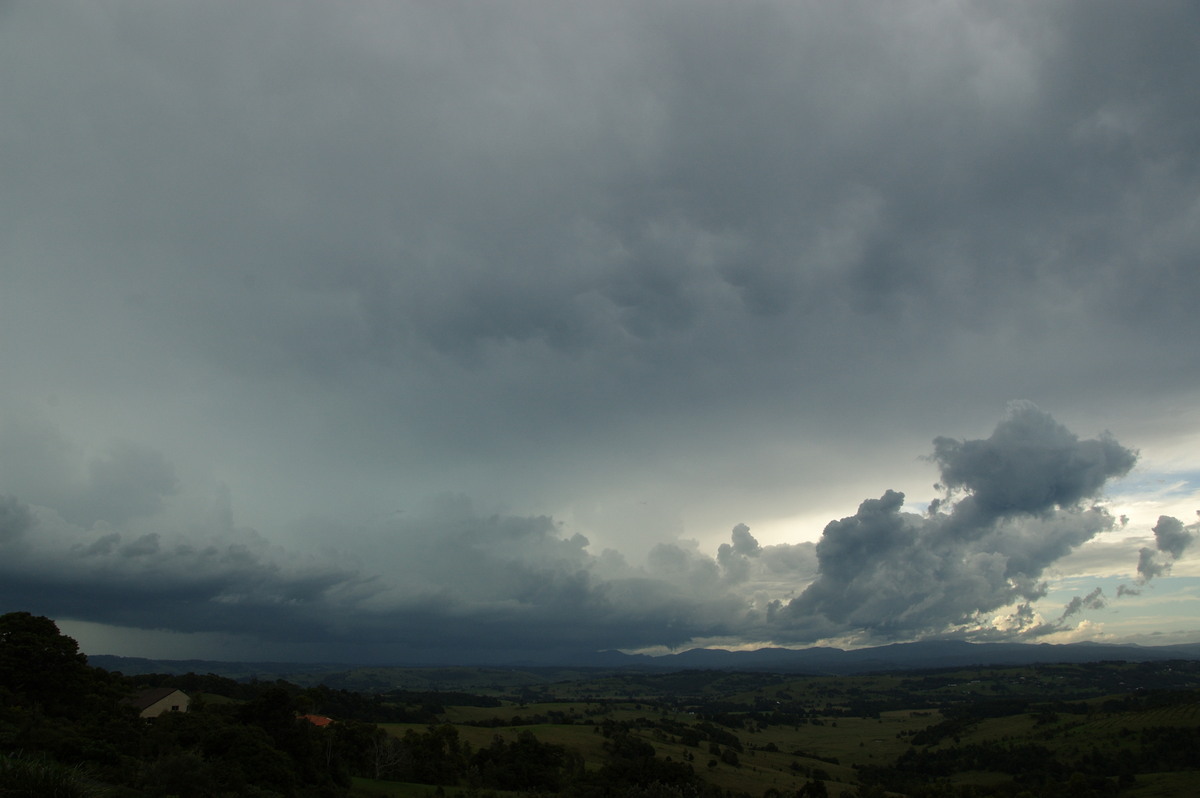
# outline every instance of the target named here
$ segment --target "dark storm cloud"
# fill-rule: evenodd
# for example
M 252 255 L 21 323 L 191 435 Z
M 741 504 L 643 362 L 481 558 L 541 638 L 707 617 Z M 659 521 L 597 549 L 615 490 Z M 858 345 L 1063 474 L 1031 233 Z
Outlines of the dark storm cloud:
M 1192 187 L 1196 164 L 1188 75 L 1196 66 L 1185 7 L 1064 4 L 1052 8 L 757 4 L 606 4 L 598 9 L 401 4 L 348 14 L 321 3 L 182 3 L 168 11 L 120 1 L 58 20 L 33 7 L 14 12 L 4 72 L 22 77 L 3 97 L 13 168 L 6 238 L 23 263 L 45 251 L 80 276 L 79 294 L 56 299 L 75 327 L 101 329 L 92 341 L 44 339 L 63 351 L 66 373 L 202 393 L 231 440 L 256 439 L 277 451 L 321 451 L 341 469 L 429 464 L 433 491 L 466 454 L 490 464 L 520 460 L 511 480 L 596 480 L 583 464 L 564 472 L 538 464 L 584 446 L 647 457 L 690 459 L 691 434 L 733 414 L 747 431 L 767 438 L 786 422 L 815 437 L 851 439 L 882 396 L 924 428 L 937 414 L 930 407 L 993 407 L 1012 395 L 1100 388 L 1108 397 L 1151 376 L 1164 390 L 1194 371 L 1196 319 L 1180 302 L 1195 291 Z M 42 69 L 21 68 L 50 40 L 64 57 Z M 120 359 L 93 342 L 129 342 Z M 1123 362 L 1123 381 L 1110 380 L 1110 362 Z M 1124 357 L 1152 345 L 1162 357 Z M 720 471 L 744 489 L 754 478 Z M 282 454 L 290 473 L 307 459 Z
M 1026 403 L 1017 403 L 988 439 L 964 441 L 937 438 L 934 457 L 951 498 L 949 511 L 923 516 L 902 512 L 905 496 L 894 491 L 863 502 L 856 515 L 829 523 L 816 547 L 820 571 L 817 579 L 789 604 L 781 617 L 794 633 L 826 636 L 839 632 L 865 631 L 883 637 L 904 637 L 978 624 L 983 614 L 1014 603 L 1042 598 L 1046 589 L 1041 577 L 1046 567 L 1115 523 L 1107 511 L 1084 504 L 1097 496 L 1106 481 L 1129 472 L 1137 456 L 1108 436 L 1082 441 L 1047 414 Z
M 1104 606 L 1101 592 L 1074 599 L 1055 624 L 1034 625 L 1028 603 L 1044 596 L 1043 569 L 1115 522 L 1103 509 L 1086 506 L 1108 480 L 1130 469 L 1135 455 L 1107 437 L 1082 441 L 1030 404 L 1016 404 L 987 440 L 934 441 L 950 509 L 923 516 L 902 512 L 904 496 L 893 491 L 862 503 L 856 515 L 829 523 L 819 543 L 762 546 L 743 523 L 709 557 L 693 542 L 658 543 L 643 566 L 632 566 L 615 552 L 592 552 L 588 539 L 547 516 L 480 515 L 466 497 L 448 497 L 411 517 L 395 516 L 378 528 L 380 556 L 368 563 L 331 552 L 322 557 L 300 557 L 221 520 L 205 531 L 136 533 L 134 522 L 119 531 L 104 521 L 89 529 L 72 524 L 47 507 L 32 511 L 13 498 L 6 503 L 3 602 L 33 602 L 37 611 L 98 622 L 198 632 L 253 634 L 267 641 L 337 645 L 367 656 L 485 657 L 512 653 L 686 645 L 695 639 L 805 641 L 850 634 L 884 638 L 937 634 L 974 624 L 977 637 L 1036 636 L 1059 630 L 1083 609 Z M 1007 632 L 980 623 L 982 613 L 1023 602 Z M 1180 531 L 1160 520 L 1161 537 L 1173 546 Z
M 106 556 L 111 554 L 116 545 L 121 541 L 121 534 L 114 532 L 109 534 L 101 536 L 85 546 L 79 545 L 73 548 L 82 550 L 84 554 L 88 556 L 97 555 Z
M 8 543 L 19 540 L 32 525 L 32 516 L 28 507 L 12 496 L 0 495 L 0 543 Z
M 162 453 L 131 444 L 125 443 L 113 447 L 106 457 L 93 460 L 89 465 L 87 485 L 71 512 L 72 518 L 86 525 L 99 521 L 121 523 L 135 517 L 154 515 L 162 509 L 163 499 L 177 491 L 177 481 L 172 466 Z
M 127 557 L 134 557 L 147 556 L 155 554 L 159 551 L 160 545 L 160 537 L 156 532 L 141 536 L 133 542 L 122 547 L 120 551 L 122 556 Z
M 632 568 L 618 558 L 591 555 L 585 537 L 560 535 L 559 525 L 545 517 L 478 516 L 465 500 L 454 498 L 424 517 L 388 526 L 392 549 L 387 572 L 337 556 L 299 558 L 268 543 L 251 531 L 214 529 L 202 538 L 149 533 L 122 544 L 122 533 L 80 529 L 46 508 L 35 517 L 11 501 L 20 530 L 36 545 L 18 545 L 17 536 L 5 537 L 1 569 L 0 604 L 31 607 L 56 616 L 135 627 L 253 635 L 267 642 L 335 645 L 360 657 L 495 657 L 507 652 L 539 652 L 682 644 L 698 636 L 736 634 L 748 613 L 743 598 L 702 581 Z M 748 532 L 740 527 L 733 536 L 738 548 L 747 549 Z M 695 552 L 694 561 L 717 568 L 713 560 Z
M 107 0 L 6 5 L 0 32 L 0 271 L 0 489 L 19 498 L 0 508 L 0 544 L 14 549 L 8 597 L 61 595 L 74 612 L 156 626 L 154 591 L 164 590 L 179 628 L 368 640 L 438 638 L 535 645 L 550 637 L 584 645 L 672 645 L 693 637 L 933 630 L 1006 600 L 1032 600 L 1045 566 L 1112 523 L 1102 511 L 1078 507 L 1133 459 L 1110 438 L 1081 441 L 1035 411 L 1014 414 L 988 441 L 936 440 L 933 456 L 948 492 L 927 518 L 908 514 L 896 489 L 830 526 L 821 542 L 761 544 L 743 527 L 709 555 L 718 531 L 825 508 L 923 480 L 911 458 L 937 431 L 979 429 L 1012 396 L 1029 396 L 1078 420 L 1102 419 L 1120 434 L 1166 407 L 1193 407 L 1200 339 L 1198 206 L 1197 9 L 1188 4 L 636 3 L 463 4 Z M 421 516 L 410 508 L 445 492 L 471 496 Z M 908 482 L 874 482 L 895 467 Z M 301 553 L 344 546 L 336 557 Z
M 32 546 L 5 549 L 2 600 L 5 606 L 39 605 L 43 612 L 102 623 L 184 631 L 222 631 L 261 634 L 264 639 L 293 638 L 301 626 L 320 623 L 333 597 L 364 586 L 355 582 L 353 573 L 322 562 L 284 563 L 264 547 L 214 538 L 204 541 L 169 540 L 158 532 L 140 536 L 122 546 L 118 532 L 98 535 L 68 524 L 50 510 L 40 510 L 31 531 Z M 280 628 L 272 633 L 268 627 L 278 624 Z
M 953 515 L 964 518 L 967 524 L 983 526 L 1002 516 L 1023 513 L 1037 514 L 1059 507 L 1073 507 L 1083 500 L 1095 496 L 1109 479 L 1126 474 L 1136 462 L 1136 452 L 1123 448 L 1107 434 L 1095 440 L 1082 441 L 1050 416 L 1029 405 L 1015 405 L 1006 420 L 985 440 L 962 441 L 941 437 L 935 439 L 933 459 L 939 468 L 942 482 L 951 493 L 962 490 L 969 494 L 955 505 Z
M 82 464 L 72 462 L 73 447 L 58 430 L 46 424 L 34 414 L 10 413 L 0 415 L 0 481 L 31 504 L 51 507 L 66 520 L 87 529 L 123 525 L 156 516 L 163 511 L 166 501 L 177 493 L 179 485 L 174 466 L 160 450 L 126 441 L 118 442 L 103 447 L 103 453 Z

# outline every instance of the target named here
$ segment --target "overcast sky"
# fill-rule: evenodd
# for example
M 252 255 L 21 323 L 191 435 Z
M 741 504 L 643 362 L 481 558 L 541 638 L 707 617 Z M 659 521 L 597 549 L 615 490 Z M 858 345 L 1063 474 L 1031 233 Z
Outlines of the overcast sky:
M 0 606 L 52 616 L 91 653 L 359 661 L 470 660 L 593 649 L 664 651 L 702 645 L 859 645 L 948 636 L 974 640 L 1192 642 L 1200 639 L 1200 313 L 1200 8 L 1192 2 L 337 2 L 322 0 L 52 0 L 0 3 Z

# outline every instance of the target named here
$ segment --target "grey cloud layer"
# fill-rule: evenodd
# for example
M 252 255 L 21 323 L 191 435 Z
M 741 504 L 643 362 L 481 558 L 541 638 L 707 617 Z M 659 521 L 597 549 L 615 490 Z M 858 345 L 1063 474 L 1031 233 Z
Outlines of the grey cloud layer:
M 1194 386 L 1196 317 L 1185 297 L 1195 296 L 1196 122 L 1187 75 L 1198 73 L 1187 6 L 1098 4 L 976 6 L 737 4 L 609 4 L 591 11 L 548 3 L 485 9 L 457 4 L 377 6 L 350 14 L 323 3 L 181 3 L 169 9 L 113 1 L 60 13 L 35 5 L 11 8 L 4 25 L 6 175 L 3 235 L 16 290 L 5 311 L 6 335 L 40 336 L 62 366 L 51 377 L 30 361 L 25 390 L 106 400 L 135 386 L 159 398 L 158 410 L 121 423 L 209 426 L 232 449 L 250 438 L 278 451 L 297 480 L 307 452 L 320 449 L 340 472 L 394 469 L 416 483 L 430 467 L 459 483 L 426 488 L 486 490 L 488 467 L 506 461 L 507 490 L 529 496 L 525 476 L 565 496 L 573 478 L 620 482 L 613 457 L 695 459 L 698 431 L 736 417 L 735 436 L 758 448 L 786 424 L 797 434 L 869 451 L 880 394 L 922 430 L 949 406 L 960 423 L 978 423 L 1014 394 L 1056 404 L 1082 390 L 1117 399 L 1149 379 L 1162 391 Z M 581 446 L 594 446 L 602 473 L 558 465 Z M 752 491 L 753 479 L 715 465 L 704 481 Z M 68 321 L 47 326 L 47 305 Z
M 1017 414 L 986 441 L 936 440 L 930 461 L 912 459 L 937 432 L 983 429 L 1011 397 L 1030 397 L 1077 429 L 1109 426 L 1125 441 L 1143 418 L 1197 405 L 1200 240 L 1197 9 L 1188 3 L 667 3 L 523 4 L 71 0 L 0 8 L 0 427 L 0 540 L 27 558 L 8 595 L 73 596 L 71 607 L 116 606 L 113 616 L 150 624 L 151 586 L 175 593 L 183 628 L 302 628 L 314 617 L 347 640 L 394 627 L 408 641 L 429 630 L 534 640 L 543 628 L 582 645 L 648 645 L 739 635 L 798 640 L 849 629 L 915 634 L 1035 593 L 1043 567 L 1106 527 L 1104 513 L 1076 507 L 1122 469 L 1127 452 L 1109 438 L 1078 441 L 1047 417 Z M 822 521 L 885 486 L 894 488 L 826 532 L 820 576 L 811 542 L 761 544 L 736 524 L 819 512 Z M 943 470 L 944 510 L 915 521 L 900 504 L 930 462 Z M 1143 579 L 1163 573 L 1180 540 L 1169 524 L 1144 562 Z M 875 545 L 906 557 L 855 571 L 846 553 Z M 442 493 L 467 494 L 477 511 L 415 509 Z M 328 563 L 296 554 L 333 542 L 342 552 Z M 943 580 L 919 596 L 910 585 L 933 575 Z M 1174 428 L 1139 446 L 1175 440 Z
M 683 643 L 700 634 L 736 634 L 744 608 L 739 597 L 666 571 L 662 575 L 631 567 L 613 552 L 592 556 L 583 537 L 560 538 L 557 526 L 548 518 L 477 517 L 468 507 L 447 508 L 441 515 L 391 528 L 392 549 L 387 572 L 331 555 L 300 558 L 270 545 L 249 530 L 211 530 L 202 538 L 154 533 L 132 537 L 103 523 L 90 530 L 73 526 L 46 508 L 30 508 L 8 496 L 3 505 L 4 584 L 0 596 L 5 604 L 34 606 L 58 616 L 133 627 L 252 635 L 266 642 L 304 643 L 378 659 L 420 656 L 469 657 L 512 651 L 576 650 Z
M 810 544 L 761 546 L 744 524 L 710 557 L 688 542 L 658 544 L 642 567 L 631 565 L 615 551 L 591 552 L 583 535 L 567 535 L 551 517 L 479 516 L 465 499 L 445 501 L 426 517 L 386 523 L 388 570 L 333 555 L 301 558 L 273 547 L 250 530 L 212 527 L 205 534 L 131 533 L 98 519 L 89 529 L 70 524 L 48 508 L 31 508 L 9 496 L 0 507 L 4 602 L 33 601 L 40 612 L 128 626 L 252 634 L 264 640 L 337 647 L 372 657 L 495 657 L 503 654 L 681 645 L 704 639 L 805 643 L 845 635 L 894 640 L 961 630 L 994 637 L 1026 632 L 996 629 L 983 614 L 1042 597 L 1044 569 L 1115 522 L 1103 509 L 1087 505 L 1109 480 L 1128 472 L 1137 456 L 1108 437 L 1083 441 L 1030 404 L 1016 404 L 987 440 L 935 440 L 935 454 L 952 497 L 948 512 L 935 505 L 926 517 L 901 512 L 904 496 L 893 491 L 862 503 L 856 515 L 829 523 L 815 548 Z M 1104 604 L 1098 591 L 1069 605 L 1058 622 Z M 1162 518 L 1155 532 L 1166 546 L 1176 546 L 1184 532 Z

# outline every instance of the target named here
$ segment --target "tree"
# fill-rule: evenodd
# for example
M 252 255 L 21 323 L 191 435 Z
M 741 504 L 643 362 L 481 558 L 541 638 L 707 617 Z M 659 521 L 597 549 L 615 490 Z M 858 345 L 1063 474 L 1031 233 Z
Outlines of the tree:
M 825 781 L 818 779 L 807 782 L 800 790 L 798 794 L 804 798 L 828 798 L 828 791 Z
M 12 612 L 0 616 L 0 685 L 6 693 L 5 700 L 13 704 L 31 704 L 51 713 L 69 711 L 78 700 L 79 695 L 95 677 L 76 641 L 61 633 L 52 619 L 25 612 Z
M 559 745 L 541 742 L 529 730 L 522 730 L 511 744 L 499 736 L 494 737 L 490 746 L 476 751 L 470 759 L 482 785 L 496 789 L 520 791 L 559 792 L 568 777 L 576 775 L 583 770 L 582 756 Z

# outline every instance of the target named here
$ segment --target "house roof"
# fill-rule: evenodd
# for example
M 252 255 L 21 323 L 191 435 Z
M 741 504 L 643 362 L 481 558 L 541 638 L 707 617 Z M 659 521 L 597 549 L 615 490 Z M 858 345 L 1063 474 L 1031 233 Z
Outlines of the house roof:
M 182 693 L 177 688 L 165 687 L 160 687 L 156 688 L 148 688 L 140 691 L 135 695 L 129 698 L 125 699 L 125 703 L 132 705 L 140 711 L 145 709 L 175 693 Z
M 325 716 L 307 714 L 305 715 L 301 715 L 300 717 L 319 727 L 324 727 L 329 725 L 334 722 L 333 719 Z

